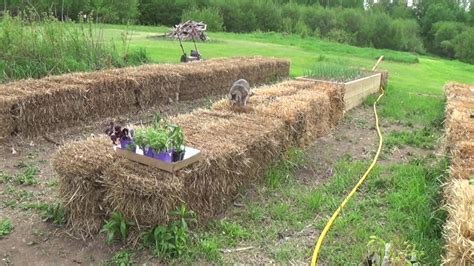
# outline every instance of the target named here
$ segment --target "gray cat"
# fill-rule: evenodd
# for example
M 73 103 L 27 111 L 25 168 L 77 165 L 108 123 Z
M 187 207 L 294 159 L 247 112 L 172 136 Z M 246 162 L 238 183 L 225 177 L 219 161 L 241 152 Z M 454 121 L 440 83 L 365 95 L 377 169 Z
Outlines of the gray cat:
M 235 105 L 236 104 L 240 106 L 246 106 L 247 101 L 249 97 L 253 95 L 253 93 L 250 89 L 250 86 L 248 82 L 244 79 L 240 79 L 236 81 L 235 81 L 230 89 L 229 94 L 229 99 L 231 103 Z

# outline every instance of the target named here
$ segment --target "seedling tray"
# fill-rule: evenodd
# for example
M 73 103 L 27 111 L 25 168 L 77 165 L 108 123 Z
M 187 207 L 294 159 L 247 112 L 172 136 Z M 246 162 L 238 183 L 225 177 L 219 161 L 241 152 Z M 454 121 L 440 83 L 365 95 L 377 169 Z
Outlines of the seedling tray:
M 192 164 L 200 160 L 202 157 L 200 150 L 195 149 L 190 147 L 185 146 L 185 154 L 183 160 L 178 161 L 169 163 L 164 161 L 149 157 L 143 155 L 143 150 L 137 148 L 136 152 L 121 149 L 120 146 L 113 146 L 113 148 L 118 155 L 129 160 L 133 161 L 168 172 L 172 173 L 183 168 Z

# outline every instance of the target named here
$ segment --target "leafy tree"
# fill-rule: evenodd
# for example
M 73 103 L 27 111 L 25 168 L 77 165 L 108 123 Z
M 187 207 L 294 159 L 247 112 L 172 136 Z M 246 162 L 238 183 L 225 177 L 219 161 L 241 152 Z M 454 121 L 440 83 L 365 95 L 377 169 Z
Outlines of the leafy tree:
M 468 28 L 463 23 L 455 22 L 442 22 L 438 22 L 433 25 L 432 32 L 434 39 L 432 51 L 440 55 L 451 58 L 454 58 L 455 54 L 455 40 L 463 31 Z
M 464 32 L 457 36 L 454 42 L 455 43 L 454 48 L 455 53 L 455 57 L 461 60 L 462 61 L 469 63 L 474 64 L 474 27 L 470 27 L 469 29 L 464 31 Z

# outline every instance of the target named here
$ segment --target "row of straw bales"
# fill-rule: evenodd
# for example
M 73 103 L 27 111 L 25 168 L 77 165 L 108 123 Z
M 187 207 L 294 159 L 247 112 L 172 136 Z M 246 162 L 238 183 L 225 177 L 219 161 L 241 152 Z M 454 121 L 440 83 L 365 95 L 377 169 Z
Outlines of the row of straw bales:
M 446 127 L 446 146 L 451 158 L 451 162 L 449 178 L 444 190 L 445 197 L 447 204 L 448 217 L 444 229 L 444 234 L 446 242 L 446 255 L 444 260 L 444 264 L 449 265 L 474 265 L 474 184 L 470 183 L 474 176 L 474 120 L 471 116 L 474 109 L 474 86 L 451 83 L 445 86 L 445 90 L 447 99 L 445 129 Z
M 233 81 L 245 77 L 252 86 L 273 82 L 277 80 L 287 78 L 289 74 L 289 62 L 285 60 L 259 57 L 220 59 L 184 64 L 159 64 L 108 70 L 86 73 L 76 73 L 59 76 L 54 76 L 36 80 L 24 80 L 8 83 L 0 86 L 0 121 L 3 125 L 0 129 L 0 139 L 15 134 L 30 136 L 75 125 L 89 121 L 128 113 L 148 108 L 155 105 L 165 104 L 177 100 L 189 100 L 226 93 Z
M 343 90 L 340 86 L 315 84 L 314 82 L 288 81 L 282 83 L 257 89 L 254 96 L 250 98 L 246 109 L 235 109 L 228 105 L 227 100 L 218 101 L 209 109 L 198 109 L 191 113 L 172 117 L 171 121 L 182 126 L 186 136 L 186 145 L 201 149 L 204 158 L 196 164 L 172 174 L 164 172 L 118 157 L 111 151 L 110 142 L 106 137 L 100 136 L 83 141 L 70 143 L 63 146 L 54 157 L 53 166 L 59 178 L 59 192 L 68 214 L 68 225 L 76 233 L 87 237 L 97 233 L 104 220 L 114 211 L 121 211 L 128 220 L 134 221 L 140 229 L 149 227 L 170 221 L 169 212 L 183 203 L 196 212 L 201 220 L 217 215 L 233 198 L 239 189 L 264 177 L 265 169 L 291 146 L 303 146 L 309 141 L 328 133 L 341 117 L 344 109 Z

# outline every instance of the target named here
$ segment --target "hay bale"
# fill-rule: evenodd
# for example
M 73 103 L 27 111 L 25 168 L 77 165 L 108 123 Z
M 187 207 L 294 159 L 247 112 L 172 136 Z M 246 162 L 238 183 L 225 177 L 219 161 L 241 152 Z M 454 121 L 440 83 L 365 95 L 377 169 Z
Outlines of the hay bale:
M 5 91 L 1 92 L 0 90 L 0 126 L 1 124 L 0 131 L 0 140 L 8 136 L 9 136 L 17 131 L 17 125 L 13 115 L 15 112 L 18 101 L 18 97 L 5 95 L 6 93 Z
M 474 265 L 474 185 L 469 184 L 469 180 L 454 180 L 449 183 L 445 190 L 445 194 L 447 197 L 447 206 L 448 216 L 447 221 L 444 227 L 444 235 L 446 243 L 446 256 L 443 262 L 447 265 Z
M 239 189 L 264 176 L 265 169 L 291 145 L 303 145 L 309 140 L 326 133 L 334 124 L 330 117 L 331 112 L 342 112 L 342 110 L 332 110 L 329 95 L 334 95 L 329 87 L 319 91 L 314 83 L 287 82 L 272 87 L 265 87 L 258 91 L 249 103 L 249 109 L 244 112 L 239 112 L 224 108 L 226 100 L 217 102 L 211 110 L 198 109 L 191 113 L 170 118 L 171 122 L 182 126 L 186 137 L 186 145 L 202 150 L 203 159 L 194 165 L 171 174 L 121 159 L 113 154 L 114 159 L 105 161 L 97 160 L 96 165 L 102 165 L 97 169 L 93 169 L 82 172 L 77 167 L 67 168 L 60 166 L 54 166 L 59 175 L 76 176 L 90 175 L 90 172 L 101 173 L 99 178 L 87 179 L 92 183 L 97 184 L 102 195 L 101 209 L 104 216 L 116 211 L 122 212 L 128 220 L 133 220 L 142 228 L 150 227 L 160 223 L 166 223 L 169 219 L 169 211 L 184 203 L 198 214 L 200 220 L 217 215 L 233 198 Z M 82 147 L 86 150 L 89 145 L 83 142 Z M 267 94 L 276 98 L 269 101 Z M 77 164 L 83 164 L 88 162 L 79 160 Z M 339 98 L 343 92 L 339 90 Z M 101 149 L 107 149 L 106 145 Z
M 226 93 L 232 82 L 241 77 L 246 78 L 253 84 L 264 83 L 277 78 L 286 78 L 289 73 L 289 61 L 257 57 L 250 58 L 241 58 L 221 59 L 177 65 L 166 64 L 160 65 L 148 65 L 118 69 L 106 70 L 88 73 L 73 73 L 60 76 L 48 77 L 38 80 L 25 80 L 8 83 L 0 86 L 0 102 L 6 102 L 0 111 L 0 119 L 7 121 L 14 126 L 4 127 L 0 132 L 0 137 L 7 137 L 15 131 L 24 135 L 31 136 L 99 119 L 137 111 L 161 104 L 167 104 L 179 94 L 181 100 L 188 100 Z M 15 98 L 16 102 L 10 102 L 9 97 Z M 9 114 L 7 110 L 14 110 Z
M 446 142 L 448 150 L 455 147 L 456 143 L 459 141 L 474 139 L 474 119 L 470 118 L 472 111 L 474 108 L 474 94 L 471 90 L 474 86 L 470 85 L 465 85 L 454 83 L 450 83 L 445 86 L 445 93 L 447 98 L 445 127 L 446 129 Z
M 445 188 L 444 193 L 447 202 L 448 218 L 444 228 L 444 237 L 446 241 L 446 256 L 444 259 L 444 264 L 449 265 L 470 265 L 474 264 L 474 185 L 469 184 L 469 179 L 473 178 L 474 174 L 474 144 L 472 141 L 474 138 L 474 119 L 470 118 L 471 113 L 474 108 L 474 92 L 471 91 L 472 85 L 466 85 L 451 83 L 445 86 L 445 90 L 447 99 L 445 129 L 446 127 L 446 147 L 451 156 L 451 162 L 449 180 Z
M 454 149 L 452 150 L 451 155 L 450 178 L 453 179 L 469 179 L 474 177 L 474 142 L 470 141 L 463 141 L 457 143 Z
M 110 144 L 110 140 L 105 136 L 100 137 L 93 137 L 83 141 L 68 143 L 60 148 L 53 158 L 53 166 L 59 178 L 59 198 L 62 201 L 67 212 L 67 226 L 75 233 L 83 237 L 91 236 L 97 233 L 102 226 L 105 216 L 104 196 L 105 190 L 103 184 L 103 173 L 106 168 L 114 162 L 114 155 Z
M 150 171 L 150 168 L 135 162 L 119 158 L 103 172 L 104 188 L 105 193 L 103 196 L 107 206 L 106 215 L 116 212 L 121 212 L 127 220 L 134 221 L 139 228 L 144 227 L 151 227 L 157 224 L 167 223 L 169 220 L 169 212 L 174 210 L 182 201 L 183 182 L 181 178 L 168 173 L 164 173 L 158 170 Z

